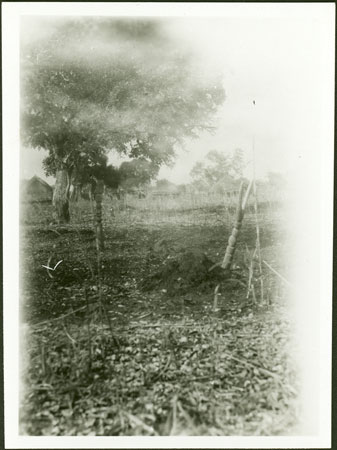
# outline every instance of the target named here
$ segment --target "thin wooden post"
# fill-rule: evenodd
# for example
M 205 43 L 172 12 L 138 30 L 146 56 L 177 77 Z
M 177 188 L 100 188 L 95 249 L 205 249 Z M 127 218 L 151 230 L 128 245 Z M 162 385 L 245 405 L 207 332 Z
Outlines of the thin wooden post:
M 258 258 L 259 266 L 260 281 L 261 289 L 261 303 L 265 302 L 264 301 L 264 284 L 263 280 L 262 261 L 261 254 L 260 235 L 260 231 L 258 217 L 258 203 L 256 185 L 255 176 L 254 179 L 253 185 L 254 197 L 254 207 L 256 226 L 256 246 Z
M 102 220 L 102 203 L 104 187 L 104 184 L 102 180 L 97 180 L 97 181 L 94 192 L 96 205 L 96 243 L 97 251 L 101 251 L 104 250 L 104 238 Z

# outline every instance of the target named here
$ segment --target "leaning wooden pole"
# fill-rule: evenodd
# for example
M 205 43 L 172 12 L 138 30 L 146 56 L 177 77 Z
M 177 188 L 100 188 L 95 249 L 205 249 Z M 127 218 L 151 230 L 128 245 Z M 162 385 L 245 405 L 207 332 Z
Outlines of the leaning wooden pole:
M 232 263 L 234 255 L 238 237 L 242 225 L 244 214 L 245 209 L 252 186 L 252 182 L 249 183 L 245 196 L 243 196 L 244 186 L 243 181 L 240 186 L 238 202 L 237 207 L 235 220 L 232 232 L 230 237 L 229 237 L 227 246 L 224 258 L 221 267 L 226 270 L 229 269 Z

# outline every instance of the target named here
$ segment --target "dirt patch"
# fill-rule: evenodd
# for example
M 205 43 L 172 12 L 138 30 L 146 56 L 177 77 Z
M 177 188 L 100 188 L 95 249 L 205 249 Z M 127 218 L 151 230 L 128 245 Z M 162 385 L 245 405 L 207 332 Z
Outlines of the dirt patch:
M 224 280 L 226 276 L 225 272 L 219 267 L 214 268 L 211 272 L 210 269 L 214 266 L 214 262 L 205 253 L 196 250 L 192 251 L 185 251 L 174 257 L 168 257 L 162 264 L 156 272 L 145 279 L 143 283 L 144 290 L 160 289 L 164 289 L 169 293 L 183 293 L 197 287 L 201 289 L 208 287 L 210 283 L 219 282 Z

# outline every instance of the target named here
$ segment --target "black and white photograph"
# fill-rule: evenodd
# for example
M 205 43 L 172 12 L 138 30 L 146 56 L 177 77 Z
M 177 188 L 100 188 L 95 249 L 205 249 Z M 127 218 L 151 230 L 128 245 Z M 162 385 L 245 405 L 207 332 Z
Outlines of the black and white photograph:
M 3 3 L 3 44 L 4 358 L 5 409 L 5 448 L 323 448 L 331 446 L 331 353 L 335 26 L 335 3 L 51 3 Z

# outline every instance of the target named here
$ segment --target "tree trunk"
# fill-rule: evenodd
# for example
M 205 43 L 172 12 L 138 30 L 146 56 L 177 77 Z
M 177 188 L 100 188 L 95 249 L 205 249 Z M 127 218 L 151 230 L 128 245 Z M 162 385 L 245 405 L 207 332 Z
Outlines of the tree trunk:
M 53 202 L 54 212 L 55 218 L 58 224 L 69 223 L 70 219 L 69 204 L 70 176 L 70 175 L 66 169 L 59 169 L 56 174 L 56 180 L 53 197 Z
M 74 185 L 72 185 L 72 190 L 70 190 L 70 200 L 74 202 L 78 202 L 80 198 L 80 196 L 81 186 L 76 184 Z

